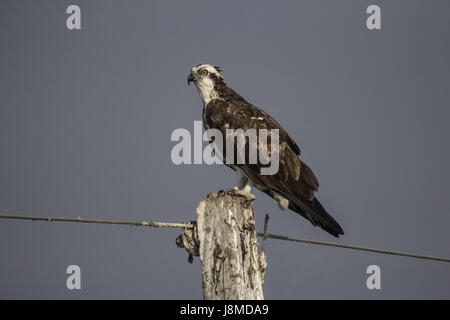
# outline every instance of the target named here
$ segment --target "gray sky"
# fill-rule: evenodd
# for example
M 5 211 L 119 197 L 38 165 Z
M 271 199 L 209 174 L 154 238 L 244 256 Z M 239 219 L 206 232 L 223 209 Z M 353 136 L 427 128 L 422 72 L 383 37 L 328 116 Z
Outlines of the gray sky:
M 274 116 L 300 145 L 303 158 L 317 174 L 321 187 L 317 197 L 346 230 L 338 242 L 450 257 L 450 166 L 450 125 L 449 0 L 358 1 L 343 0 L 271 1 L 0 1 L 0 212 L 12 214 L 134 220 L 188 221 L 196 218 L 195 207 L 208 193 L 233 186 L 236 175 L 226 166 L 188 165 L 175 166 L 170 160 L 171 132 L 177 128 L 193 129 L 193 120 L 201 120 L 201 101 L 195 89 L 186 85 L 186 76 L 193 65 L 207 63 L 222 66 L 226 81 L 245 98 Z M 0 220 L 0 298 L 148 298 L 201 299 L 200 261 L 188 265 L 186 252 L 175 247 L 176 230 Z M 446 264 L 271 240 L 267 244 L 268 267 L 264 295 L 270 299 L 334 298 L 450 298 L 450 266 Z M 291 211 L 280 212 L 273 200 L 256 191 L 255 210 L 258 227 L 261 231 L 266 211 L 271 215 L 268 232 L 325 241 L 335 239 Z M 75 2 L 82 9 L 82 31 L 66 30 L 66 7 Z M 367 5 L 378 4 L 382 10 L 382 30 L 370 32 L 365 25 Z M 67 290 L 65 268 L 73 263 L 82 267 L 82 290 Z M 381 266 L 382 289 L 369 291 L 366 286 L 366 267 L 373 264 Z

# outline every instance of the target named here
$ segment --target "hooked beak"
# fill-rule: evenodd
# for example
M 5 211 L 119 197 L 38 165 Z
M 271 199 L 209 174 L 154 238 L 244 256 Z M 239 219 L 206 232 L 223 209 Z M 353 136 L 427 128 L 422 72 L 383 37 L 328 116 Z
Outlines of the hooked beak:
M 195 82 L 197 80 L 197 76 L 196 78 L 192 73 L 193 72 L 191 72 L 188 77 L 187 80 L 189 86 L 191 82 Z

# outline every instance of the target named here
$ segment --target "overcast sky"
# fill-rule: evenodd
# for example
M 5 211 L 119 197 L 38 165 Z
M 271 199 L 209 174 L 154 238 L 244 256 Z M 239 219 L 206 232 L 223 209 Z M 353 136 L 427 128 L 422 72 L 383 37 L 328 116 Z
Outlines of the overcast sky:
M 180 222 L 196 219 L 195 207 L 210 192 L 233 187 L 236 174 L 224 166 L 174 165 L 171 160 L 171 131 L 181 127 L 193 131 L 194 120 L 201 120 L 202 105 L 196 90 L 185 83 L 191 66 L 206 62 L 223 67 L 225 80 L 248 100 L 266 111 L 281 123 L 302 148 L 302 158 L 314 170 L 321 184 L 317 197 L 342 226 L 346 234 L 337 242 L 439 256 L 450 257 L 450 149 L 449 145 L 450 127 L 450 4 L 449 0 L 356 1 L 344 0 L 260 1 L 80 1 L 0 1 L 0 213 L 24 215 Z M 201 277 L 198 257 L 189 265 L 186 252 L 174 246 L 179 230 L 0 220 L 0 298 L 96 298 L 201 299 Z M 267 243 L 266 299 L 351 298 L 450 298 L 450 264 L 271 240 Z M 269 233 L 326 241 L 336 240 L 293 212 L 280 211 L 274 201 L 256 190 L 255 212 L 258 230 L 262 230 L 265 212 L 270 214 Z M 366 9 L 371 3 L 380 5 L 382 30 L 369 31 L 366 26 Z M 76 3 L 81 7 L 81 30 L 66 29 L 66 6 Z M 66 289 L 66 267 L 78 264 L 82 275 L 82 290 Z M 381 267 L 381 290 L 368 290 L 366 269 L 370 264 Z

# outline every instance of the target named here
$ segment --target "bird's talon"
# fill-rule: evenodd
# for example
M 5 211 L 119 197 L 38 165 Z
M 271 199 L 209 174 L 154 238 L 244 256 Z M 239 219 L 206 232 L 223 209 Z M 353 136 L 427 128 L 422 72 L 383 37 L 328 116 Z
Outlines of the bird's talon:
M 232 191 L 233 194 L 241 196 L 245 198 L 246 198 L 246 200 L 252 201 L 256 199 L 256 196 L 252 194 L 249 191 L 245 190 L 240 190 L 236 188 L 235 187 Z

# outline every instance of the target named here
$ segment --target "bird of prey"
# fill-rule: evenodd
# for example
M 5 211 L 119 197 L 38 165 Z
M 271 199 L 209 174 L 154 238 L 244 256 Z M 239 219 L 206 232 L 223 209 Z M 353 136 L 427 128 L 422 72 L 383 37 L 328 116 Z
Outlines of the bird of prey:
M 279 168 L 278 172 L 272 175 L 262 175 L 260 170 L 263 164 L 259 163 L 254 164 L 245 162 L 241 164 L 235 163 L 231 164 L 223 162 L 237 172 L 238 182 L 235 188 L 250 193 L 252 185 L 277 201 L 280 208 L 284 209 L 288 208 L 306 218 L 315 226 L 319 227 L 336 237 L 344 234 L 343 229 L 324 208 L 315 196 L 319 186 L 318 180 L 311 169 L 300 158 L 300 149 L 296 143 L 277 121 L 261 109 L 251 104 L 229 86 L 224 80 L 221 68 L 206 64 L 201 64 L 192 68 L 187 80 L 189 85 L 193 81 L 203 102 L 203 124 L 206 129 L 215 129 L 220 131 L 225 138 L 227 129 L 240 129 L 244 130 L 253 129 L 257 131 L 264 129 L 269 130 L 278 129 L 279 140 L 278 145 Z M 262 145 L 258 140 L 256 148 L 261 149 Z M 249 144 L 250 140 L 246 139 L 244 143 Z M 225 149 L 222 155 L 225 159 Z

